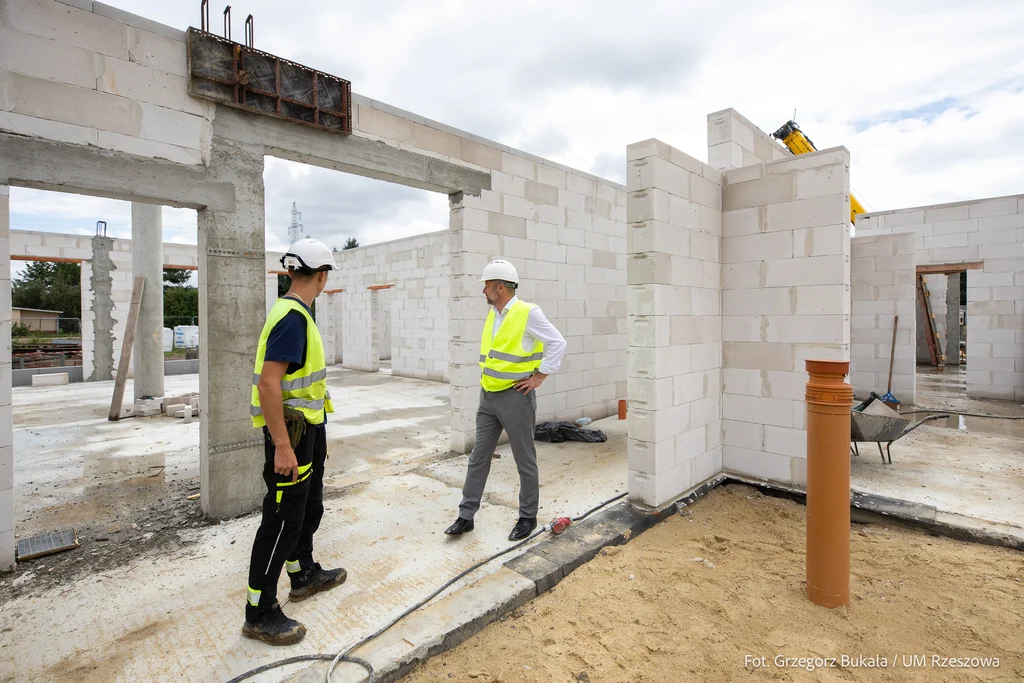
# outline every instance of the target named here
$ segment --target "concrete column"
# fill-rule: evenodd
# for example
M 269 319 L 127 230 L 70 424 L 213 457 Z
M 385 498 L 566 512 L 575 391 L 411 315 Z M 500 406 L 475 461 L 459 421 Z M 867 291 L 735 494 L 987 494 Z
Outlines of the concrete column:
M 266 311 L 268 314 L 278 297 L 278 275 L 275 273 L 267 273 L 265 281 L 266 293 Z
M 264 460 L 262 432 L 252 428 L 249 407 L 254 362 L 259 336 L 267 314 L 263 169 L 264 157 L 262 146 L 236 144 L 215 136 L 212 143 L 208 173 L 211 179 L 234 186 L 234 210 L 205 209 L 198 212 L 199 231 L 198 236 L 200 348 L 200 439 L 201 505 L 206 514 L 217 519 L 251 511 L 261 502 L 264 486 L 261 477 Z
M 145 396 L 154 397 L 164 397 L 163 306 L 163 274 L 162 206 L 132 202 L 132 277 L 144 276 L 145 282 L 132 353 L 132 363 L 134 371 L 134 393 L 136 401 Z
M 451 417 L 450 450 L 454 453 L 467 453 L 472 450 L 475 440 L 475 417 L 478 407 L 480 391 L 479 346 L 484 322 L 487 316 L 487 305 L 480 294 L 480 274 L 489 261 L 501 254 L 499 236 L 471 226 L 488 226 L 487 217 L 478 198 L 459 193 L 450 195 L 449 244 L 450 263 L 449 286 L 449 370 Z M 344 334 L 347 341 L 351 331 L 346 328 Z
M 89 285 L 92 296 L 91 307 L 94 337 L 93 350 L 93 373 L 88 377 L 89 381 L 113 380 L 114 356 L 114 335 L 115 321 L 113 315 L 113 300 L 112 296 L 113 282 L 112 272 L 117 269 L 111 257 L 114 242 L 112 238 L 96 236 L 92 240 L 92 274 Z
M 13 488 L 14 481 L 13 470 L 12 386 L 11 339 L 11 295 L 9 227 L 9 187 L 4 183 L 0 183 L 0 572 L 12 568 L 15 562 L 14 517 Z
M 946 364 L 952 366 L 960 366 L 960 355 L 959 351 L 960 337 L 959 313 L 960 309 L 960 278 L 965 277 L 967 273 L 952 273 L 947 276 L 946 307 Z
M 92 264 L 91 260 L 81 262 L 80 288 L 81 308 L 81 316 L 80 329 L 82 341 L 82 352 L 83 380 L 88 381 L 92 379 L 95 373 L 94 354 L 95 335 L 94 330 L 93 296 L 91 288 Z

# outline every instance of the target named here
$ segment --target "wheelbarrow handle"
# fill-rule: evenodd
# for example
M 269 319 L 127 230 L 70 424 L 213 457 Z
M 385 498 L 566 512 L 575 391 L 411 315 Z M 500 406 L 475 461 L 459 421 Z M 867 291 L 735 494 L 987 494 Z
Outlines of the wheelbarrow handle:
M 921 419 L 907 427 L 897 438 L 898 439 L 905 436 L 923 424 L 932 420 L 947 419 L 952 416 L 949 414 L 939 414 L 935 415 L 931 415 Z

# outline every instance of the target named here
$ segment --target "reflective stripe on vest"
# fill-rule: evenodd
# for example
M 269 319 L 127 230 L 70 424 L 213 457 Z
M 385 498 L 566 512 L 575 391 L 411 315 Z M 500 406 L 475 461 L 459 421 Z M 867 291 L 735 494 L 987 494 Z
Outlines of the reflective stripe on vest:
M 325 412 L 334 412 L 326 382 L 327 373 L 325 352 L 322 339 L 314 320 L 304 306 L 294 299 L 285 297 L 277 300 L 269 313 L 259 340 L 251 393 L 250 414 L 254 427 L 262 427 L 266 424 L 260 405 L 258 385 L 263 366 L 269 335 L 276 325 L 292 310 L 305 316 L 307 333 L 305 364 L 296 372 L 283 376 L 281 383 L 281 397 L 284 405 L 301 411 L 309 424 L 323 424 Z
M 523 350 L 522 345 L 529 315 L 534 305 L 522 301 L 518 301 L 510 307 L 497 331 L 492 332 L 496 316 L 495 309 L 491 308 L 482 334 L 480 350 L 481 384 L 484 390 L 492 392 L 502 391 L 512 387 L 516 382 L 531 376 L 540 365 L 543 356 L 544 344 L 536 339 L 532 351 L 528 353 Z

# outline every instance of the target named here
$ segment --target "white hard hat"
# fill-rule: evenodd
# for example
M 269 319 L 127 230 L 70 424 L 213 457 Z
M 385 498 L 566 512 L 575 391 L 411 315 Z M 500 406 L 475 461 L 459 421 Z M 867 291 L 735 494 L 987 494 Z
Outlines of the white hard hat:
M 282 266 L 286 269 L 293 268 L 297 270 L 304 268 L 315 271 L 322 270 L 333 270 L 338 269 L 332 251 L 323 243 L 318 240 L 310 238 L 306 238 L 297 241 L 291 245 L 281 259 Z
M 480 281 L 484 282 L 492 280 L 498 280 L 512 283 L 518 286 L 519 280 L 516 269 L 510 262 L 503 260 L 495 260 L 488 264 L 484 269 Z

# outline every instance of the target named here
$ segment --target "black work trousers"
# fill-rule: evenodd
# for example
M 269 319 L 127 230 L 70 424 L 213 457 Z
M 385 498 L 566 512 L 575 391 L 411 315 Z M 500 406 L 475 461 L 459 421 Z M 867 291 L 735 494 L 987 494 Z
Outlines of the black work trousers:
M 277 586 L 285 561 L 300 563 L 303 570 L 313 566 L 313 537 L 323 517 L 323 481 L 327 448 L 326 425 L 308 425 L 298 445 L 294 450 L 301 470 L 309 465 L 309 476 L 303 480 L 303 472 L 299 476 L 300 481 L 292 484 L 291 475 L 280 475 L 274 472 L 275 446 L 268 430 L 264 427 L 265 447 L 265 463 L 263 476 L 268 490 L 263 502 L 262 521 L 256 533 L 251 554 L 248 583 L 247 617 L 257 617 L 262 610 L 273 605 L 277 598 Z

